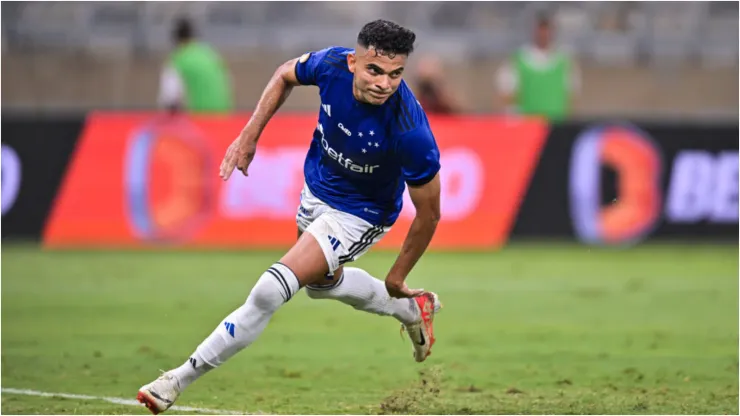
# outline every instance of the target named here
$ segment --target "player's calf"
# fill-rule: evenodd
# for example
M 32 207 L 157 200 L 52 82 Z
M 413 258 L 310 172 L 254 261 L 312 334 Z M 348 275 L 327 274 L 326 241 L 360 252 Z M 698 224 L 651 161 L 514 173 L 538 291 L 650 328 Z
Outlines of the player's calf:
M 140 388 L 136 399 L 145 404 L 153 414 L 161 413 L 171 407 L 184 389 L 201 376 L 224 363 L 235 354 L 255 341 L 265 328 L 273 314 L 296 294 L 300 288 L 298 279 L 287 266 L 276 263 L 264 272 L 250 293 L 245 303 L 228 315 L 216 328 L 196 349 L 190 358 L 181 366 L 164 374 L 154 381 Z
M 306 286 L 308 296 L 313 299 L 331 299 L 338 300 L 359 310 L 383 316 L 392 316 L 405 324 L 411 324 L 420 320 L 420 311 L 414 299 L 399 299 L 390 297 L 383 282 L 361 269 L 352 267 L 345 267 L 343 273 L 334 284 L 316 285 L 310 285 Z
M 358 310 L 384 316 L 392 316 L 400 321 L 412 343 L 414 359 L 418 362 L 423 362 L 431 353 L 431 349 L 436 341 L 433 326 L 434 315 L 441 309 L 441 304 L 436 294 L 428 292 L 418 297 L 398 299 L 389 296 L 382 281 L 373 277 L 363 270 L 351 267 L 345 267 L 343 275 L 338 278 L 336 283 L 320 285 L 306 285 L 306 294 L 313 299 L 334 299 L 351 306 Z
M 217 367 L 239 351 L 252 343 L 262 332 L 277 309 L 292 298 L 300 288 L 298 280 L 289 267 L 276 262 L 265 271 L 253 288 L 245 303 L 227 316 L 213 332 L 196 350 L 195 358 L 212 367 Z

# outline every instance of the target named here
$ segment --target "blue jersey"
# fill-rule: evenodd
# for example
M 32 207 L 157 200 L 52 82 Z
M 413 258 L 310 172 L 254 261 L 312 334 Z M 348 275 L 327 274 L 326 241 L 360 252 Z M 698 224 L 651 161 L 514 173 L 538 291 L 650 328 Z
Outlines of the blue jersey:
M 304 165 L 304 175 L 308 187 L 315 196 L 333 208 L 359 217 L 374 225 L 391 226 L 396 220 L 401 210 L 405 185 L 416 186 L 430 182 L 440 169 L 440 154 L 425 113 L 406 83 L 402 81 L 396 92 L 381 106 L 358 102 L 353 95 L 353 75 L 348 68 L 346 55 L 354 50 L 340 47 L 332 47 L 305 55 L 296 63 L 296 77 L 301 84 L 318 86 L 321 99 L 318 121 Z

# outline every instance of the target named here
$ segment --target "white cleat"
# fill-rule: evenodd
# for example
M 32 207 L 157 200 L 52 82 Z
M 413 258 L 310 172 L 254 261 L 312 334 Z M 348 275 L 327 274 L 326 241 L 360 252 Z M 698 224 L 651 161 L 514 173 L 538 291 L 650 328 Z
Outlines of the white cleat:
M 433 325 L 434 315 L 440 310 L 442 306 L 436 294 L 431 292 L 427 292 L 422 295 L 415 298 L 421 314 L 421 318 L 418 322 L 407 325 L 402 325 L 402 329 L 405 328 L 408 335 L 411 340 L 414 349 L 413 353 L 414 357 L 417 362 L 423 362 L 431 353 L 431 349 L 436 340 L 434 336 Z
M 140 388 L 137 395 L 137 400 L 142 403 L 155 415 L 165 411 L 172 406 L 179 396 L 180 392 L 178 379 L 171 372 L 165 372 L 154 381 Z

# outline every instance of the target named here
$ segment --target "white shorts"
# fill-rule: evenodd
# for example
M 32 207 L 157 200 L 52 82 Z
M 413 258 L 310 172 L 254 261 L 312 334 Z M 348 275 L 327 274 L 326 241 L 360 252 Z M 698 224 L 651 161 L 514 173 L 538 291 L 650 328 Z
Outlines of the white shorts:
M 312 194 L 306 184 L 301 193 L 301 202 L 296 217 L 297 226 L 301 232 L 308 232 L 316 238 L 322 249 L 332 274 L 344 263 L 355 261 L 364 254 L 390 231 L 391 227 L 376 226 L 354 215 L 337 210 L 329 206 Z

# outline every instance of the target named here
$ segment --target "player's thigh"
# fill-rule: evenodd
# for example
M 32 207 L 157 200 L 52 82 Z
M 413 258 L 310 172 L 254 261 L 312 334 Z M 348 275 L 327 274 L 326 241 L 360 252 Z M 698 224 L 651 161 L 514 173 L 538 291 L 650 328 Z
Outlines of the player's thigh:
M 325 254 L 320 254 L 327 268 L 317 266 L 321 261 L 314 262 L 318 252 L 315 247 L 318 242 L 304 239 L 313 237 L 314 240 L 325 235 L 337 234 L 331 230 L 336 228 L 336 223 L 325 218 L 320 222 L 321 226 L 313 225 L 314 232 L 310 233 L 304 232 L 319 218 L 335 210 L 313 195 L 305 184 L 301 194 L 299 207 L 296 213 L 297 239 L 296 247 L 286 254 L 286 261 L 305 263 L 304 257 L 308 256 L 311 260 L 307 261 L 304 267 L 295 266 L 307 270 L 295 273 L 306 274 L 298 278 L 302 285 L 311 284 L 324 284 L 334 282 L 334 276 L 340 276 L 343 270 L 331 267 L 330 257 Z M 325 222 L 330 221 L 333 225 L 329 225 Z M 324 253 L 323 246 L 320 253 Z
M 309 233 L 302 234 L 293 246 L 279 261 L 289 268 L 296 276 L 301 286 L 302 287 L 322 280 L 329 270 L 329 266 L 325 257 L 324 252 L 321 246 L 313 235 Z
M 347 234 L 347 227 L 351 227 L 346 218 L 346 214 L 330 208 L 323 210 L 314 218 L 304 218 L 298 221 L 298 229 L 299 237 L 297 242 L 280 261 L 292 269 L 297 276 L 302 286 L 309 285 L 323 285 L 332 281 L 335 273 L 340 272 L 339 265 L 340 257 L 342 253 L 340 241 L 344 241 Z
M 343 266 L 339 266 L 334 272 L 327 272 L 323 280 L 322 284 L 330 284 L 335 282 L 337 276 L 341 276 L 343 272 Z M 300 239 L 303 234 L 299 226 L 297 230 L 297 239 Z M 319 282 L 313 282 L 310 284 L 315 284 Z
M 326 209 L 314 218 L 306 218 L 298 222 L 298 228 L 299 237 L 296 244 L 280 261 L 290 267 L 297 276 L 302 286 L 309 285 L 326 285 L 332 283 L 335 276 L 341 276 L 343 265 L 358 259 L 380 240 L 391 228 L 371 224 L 353 215 L 332 209 Z

